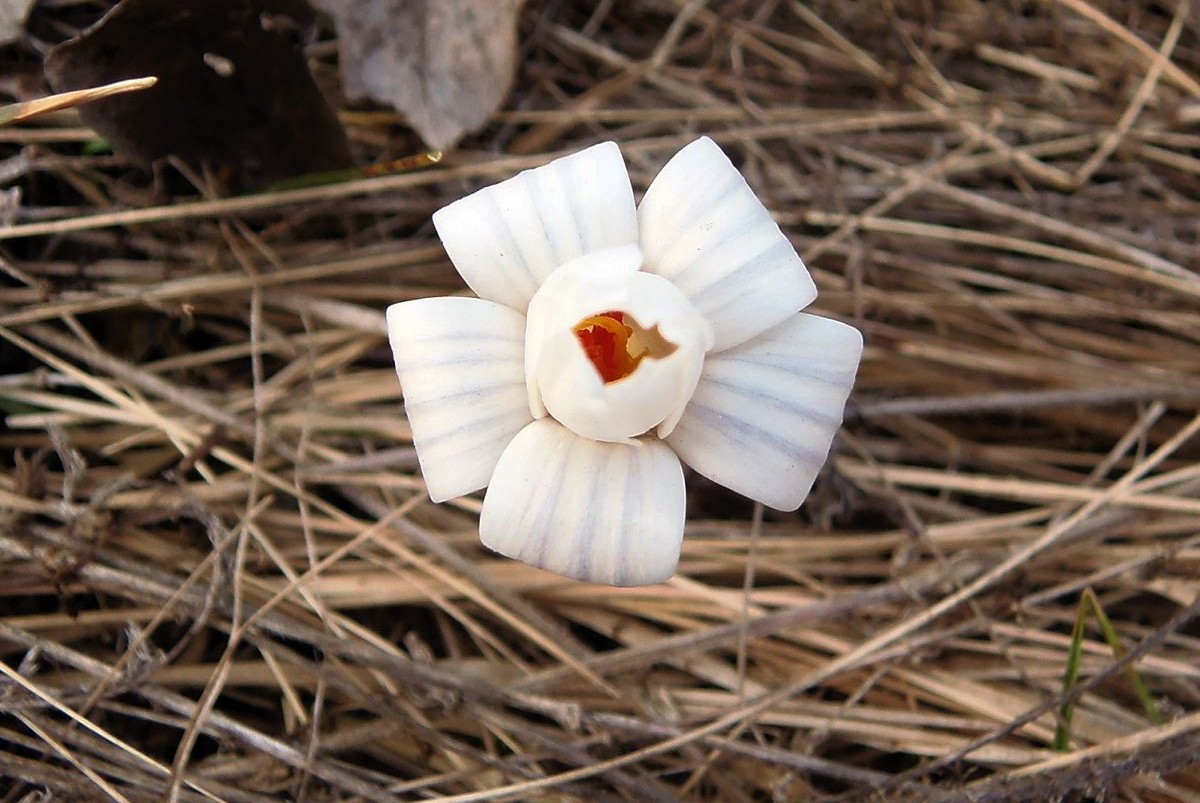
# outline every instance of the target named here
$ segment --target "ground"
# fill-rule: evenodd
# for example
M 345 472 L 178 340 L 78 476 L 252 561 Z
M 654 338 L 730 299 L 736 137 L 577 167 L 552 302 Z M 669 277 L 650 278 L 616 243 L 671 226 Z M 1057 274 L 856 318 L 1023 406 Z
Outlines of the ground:
M 530 0 L 521 15 L 519 65 L 512 94 L 489 124 L 426 169 L 261 193 L 223 187 L 219 170 L 169 164 L 149 173 L 103 151 L 73 112 L 0 129 L 0 173 L 14 183 L 0 234 L 0 406 L 0 787 L 6 799 L 259 800 L 1196 800 L 1200 727 L 1200 470 L 1200 18 L 1194 5 L 1111 0 L 803 2 Z M 801 511 L 755 518 L 754 505 L 689 474 L 689 523 L 678 575 L 664 586 L 615 590 L 567 581 L 488 553 L 477 542 L 478 496 L 434 506 L 425 496 L 382 326 L 382 309 L 399 300 L 464 291 L 430 225 L 431 212 L 465 192 L 601 139 L 619 141 L 639 194 L 674 150 L 705 133 L 729 151 L 805 259 L 821 292 L 813 310 L 859 326 L 868 345 L 833 458 Z M 337 96 L 335 33 L 327 24 L 308 56 L 345 124 L 359 165 L 420 153 L 424 147 L 396 114 Z M 47 3 L 36 23 L 61 39 L 100 3 Z M 37 48 L 24 43 L 8 56 L 19 69 L 36 68 Z

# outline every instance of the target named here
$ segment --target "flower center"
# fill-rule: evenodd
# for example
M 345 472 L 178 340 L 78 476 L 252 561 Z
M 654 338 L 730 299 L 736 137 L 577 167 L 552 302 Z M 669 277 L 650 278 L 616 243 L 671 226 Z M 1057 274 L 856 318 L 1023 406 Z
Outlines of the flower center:
M 663 337 L 657 326 L 649 330 L 645 329 L 631 316 L 621 311 L 606 311 L 583 319 L 573 327 L 573 331 L 588 358 L 605 384 L 610 384 L 629 377 L 646 357 L 657 359 L 668 356 L 676 350 L 677 346 Z
M 678 422 L 697 385 L 705 354 L 714 342 L 711 327 L 677 287 L 662 276 L 641 271 L 641 251 L 633 244 L 592 252 L 556 268 L 539 286 L 527 308 L 524 359 L 525 377 L 530 412 L 535 419 L 550 416 L 578 436 L 597 441 L 628 442 L 653 430 L 659 439 L 667 436 Z

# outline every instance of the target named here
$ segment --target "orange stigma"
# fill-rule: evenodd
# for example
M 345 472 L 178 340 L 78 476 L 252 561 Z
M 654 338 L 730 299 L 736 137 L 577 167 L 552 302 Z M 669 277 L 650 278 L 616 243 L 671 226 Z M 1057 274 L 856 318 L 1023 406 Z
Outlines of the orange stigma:
M 631 375 L 646 352 L 635 356 L 629 353 L 628 345 L 633 329 L 624 323 L 624 313 L 617 311 L 608 311 L 586 318 L 576 325 L 573 330 L 588 357 L 605 383 L 614 382 Z
M 658 358 L 667 356 L 675 351 L 676 345 L 664 339 L 656 327 L 652 330 L 645 330 L 623 311 L 607 311 L 585 318 L 573 327 L 573 332 L 604 383 L 609 384 L 626 378 L 634 372 L 645 357 Z

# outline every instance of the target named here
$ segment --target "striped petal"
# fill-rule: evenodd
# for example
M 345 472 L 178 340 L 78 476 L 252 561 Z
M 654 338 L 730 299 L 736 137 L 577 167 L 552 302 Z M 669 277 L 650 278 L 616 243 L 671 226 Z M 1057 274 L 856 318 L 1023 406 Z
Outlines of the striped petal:
M 417 455 L 430 496 L 436 503 L 486 487 L 501 454 L 515 436 L 531 419 L 525 386 L 523 361 L 525 317 L 492 301 L 462 297 L 441 297 L 402 302 L 387 309 L 388 331 Z
M 800 313 L 783 324 L 742 345 L 708 357 L 699 384 L 676 429 L 666 440 L 684 462 L 709 479 L 773 508 L 793 511 L 803 502 L 827 456 L 834 435 L 840 425 L 862 351 L 862 337 L 857 329 L 836 321 Z
M 653 181 L 637 210 L 645 270 L 662 275 L 676 284 L 714 328 L 716 352 L 744 342 L 789 318 L 816 298 L 816 287 L 794 248 L 733 164 L 712 140 L 702 137 L 679 151 Z
M 637 243 L 637 217 L 630 180 L 617 144 L 608 141 L 523 173 L 496 185 L 484 188 L 437 211 L 432 220 L 455 267 L 478 296 L 524 312 L 536 289 L 555 268 L 592 251 Z
M 530 424 L 517 435 L 501 458 L 486 495 L 480 522 L 481 539 L 486 546 L 504 555 L 576 579 L 619 586 L 648 585 L 668 579 L 676 571 L 684 527 L 685 497 L 682 469 L 676 455 L 660 441 L 650 438 L 630 444 L 598 442 L 578 436 L 547 417 Z

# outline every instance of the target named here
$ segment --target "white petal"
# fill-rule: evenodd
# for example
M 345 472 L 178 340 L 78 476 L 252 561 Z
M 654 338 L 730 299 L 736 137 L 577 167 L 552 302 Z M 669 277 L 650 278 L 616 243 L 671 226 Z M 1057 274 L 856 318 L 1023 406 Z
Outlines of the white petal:
M 540 289 L 530 305 L 526 339 L 526 373 L 532 408 L 537 418 L 545 411 L 576 433 L 597 440 L 620 441 L 641 435 L 661 424 L 667 432 L 679 418 L 698 380 L 704 354 L 712 342 L 712 332 L 703 318 L 668 280 L 656 275 L 628 271 L 629 262 L 615 259 L 628 249 L 610 249 L 612 266 L 593 262 L 594 254 L 557 270 Z M 630 377 L 604 384 L 572 330 L 582 319 L 614 309 L 629 314 L 645 329 L 655 329 L 676 348 L 671 354 L 658 358 L 644 358 Z
M 862 351 L 862 338 L 857 329 L 836 321 L 800 313 L 783 324 L 742 345 L 707 358 L 697 389 L 677 426 L 667 441 L 687 464 L 711 480 L 776 509 L 793 511 L 803 502 L 827 456 L 833 437 L 840 425 Z
M 437 211 L 432 220 L 454 265 L 475 294 L 523 312 L 538 286 L 556 268 L 591 251 L 637 243 L 637 218 L 630 181 L 617 144 L 606 142 L 522 173 L 499 184 L 484 188 Z
M 538 386 L 549 413 L 558 421 L 579 435 L 595 440 L 623 442 L 654 429 L 667 418 L 677 419 L 694 391 L 704 352 L 676 350 L 674 354 L 661 359 L 644 359 L 632 375 L 622 380 L 605 384 L 585 354 L 574 334 L 569 330 L 547 340 L 538 373 Z M 685 380 L 691 376 L 690 386 Z
M 544 281 L 528 306 L 524 364 L 530 408 L 535 418 L 545 417 L 546 411 L 535 376 L 543 345 L 550 331 L 556 328 L 569 328 L 587 316 L 614 308 L 627 298 L 627 284 L 630 277 L 638 271 L 642 261 L 640 250 L 634 244 L 589 253 L 558 268 Z
M 388 332 L 416 449 L 430 497 L 437 503 L 486 486 L 505 447 L 531 419 L 525 389 L 523 363 L 524 317 L 505 306 L 480 299 L 460 297 L 442 297 L 416 300 L 393 305 L 387 309 Z
M 676 455 L 660 441 L 650 438 L 632 444 L 600 443 L 576 435 L 549 419 L 538 420 L 523 429 L 505 450 L 487 492 L 480 521 L 480 537 L 486 546 L 505 555 L 575 579 L 621 586 L 647 585 L 671 578 L 678 562 L 684 526 L 685 496 L 682 470 Z
M 654 179 L 637 210 L 645 270 L 662 275 L 675 283 L 712 325 L 715 333 L 714 352 L 742 343 L 789 318 L 816 298 L 816 288 L 796 251 L 733 164 L 713 141 L 704 137 L 681 149 Z

